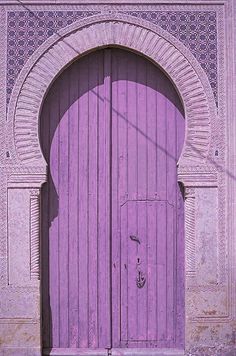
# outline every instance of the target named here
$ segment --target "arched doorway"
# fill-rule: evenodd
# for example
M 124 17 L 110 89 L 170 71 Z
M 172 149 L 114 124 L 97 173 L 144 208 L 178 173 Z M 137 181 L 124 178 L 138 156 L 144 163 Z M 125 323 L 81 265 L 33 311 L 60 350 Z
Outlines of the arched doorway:
M 98 51 L 81 58 L 64 71 L 51 88 L 45 100 L 41 116 L 41 145 L 49 166 L 50 176 L 42 194 L 42 281 L 43 343 L 45 348 L 65 349 L 76 348 L 85 349 L 138 348 L 182 348 L 184 341 L 184 241 L 183 198 L 177 182 L 177 163 L 184 140 L 184 125 L 183 110 L 178 96 L 171 82 L 161 71 L 149 61 L 133 53 L 113 48 Z

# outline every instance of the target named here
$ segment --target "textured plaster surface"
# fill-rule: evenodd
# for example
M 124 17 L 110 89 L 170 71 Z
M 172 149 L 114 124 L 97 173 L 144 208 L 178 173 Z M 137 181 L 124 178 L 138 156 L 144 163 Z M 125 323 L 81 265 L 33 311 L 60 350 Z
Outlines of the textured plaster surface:
M 116 4 L 87 4 L 69 1 L 66 6 L 64 2 L 24 1 L 33 13 L 54 13 L 54 32 L 47 36 L 38 45 L 32 44 L 34 53 L 28 53 L 32 48 L 26 44 L 22 47 L 9 43 L 10 39 L 20 42 L 20 23 L 12 39 L 8 29 L 9 13 L 29 11 L 14 0 L 6 2 L 0 1 L 1 30 L 0 35 L 0 82 L 2 90 L 0 94 L 0 140 L 1 144 L 0 163 L 0 212 L 0 355 L 39 355 L 41 346 L 40 337 L 40 255 L 39 250 L 40 228 L 40 187 L 46 180 L 46 167 L 39 144 L 38 130 L 40 110 L 45 95 L 52 81 L 69 63 L 80 55 L 99 46 L 120 45 L 143 54 L 163 68 L 177 87 L 185 107 L 187 131 L 184 148 L 178 167 L 179 180 L 185 188 L 186 318 L 186 355 L 235 355 L 236 339 L 235 237 L 236 229 L 235 209 L 236 189 L 236 146 L 235 142 L 236 122 L 235 83 L 232 79 L 236 73 L 234 15 L 236 11 L 236 2 L 231 0 L 219 1 L 191 1 L 173 5 L 173 1 L 157 2 L 148 6 L 144 0 L 140 5 L 133 2 Z M 190 13 L 208 12 L 216 17 L 214 43 L 217 49 L 216 63 L 204 58 L 206 65 L 217 63 L 216 76 L 209 79 L 209 73 L 185 41 L 167 29 L 163 28 L 165 21 L 161 22 L 161 12 L 172 14 L 186 11 Z M 58 28 L 59 11 L 86 12 L 90 14 L 68 23 L 63 16 L 64 25 Z M 27 52 L 22 63 L 17 64 L 17 73 L 10 77 L 10 60 L 24 55 L 11 50 Z M 147 20 L 152 13 L 159 14 L 159 22 Z M 39 28 L 34 29 L 34 39 L 38 38 Z
M 28 285 L 30 281 L 30 273 L 29 269 L 30 259 L 29 228 L 25 223 L 25 219 L 29 220 L 29 195 L 27 190 L 23 189 L 8 189 L 8 201 L 9 205 L 8 216 L 9 223 L 8 227 L 8 241 L 9 275 L 9 285 L 18 286 L 24 285 Z M 19 250 L 21 252 L 19 255 Z

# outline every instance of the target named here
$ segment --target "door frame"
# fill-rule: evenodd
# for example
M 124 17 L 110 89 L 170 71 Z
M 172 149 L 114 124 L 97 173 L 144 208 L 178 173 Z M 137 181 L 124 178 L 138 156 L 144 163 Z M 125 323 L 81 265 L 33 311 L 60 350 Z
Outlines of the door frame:
M 230 315 L 204 314 L 204 306 L 196 311 L 189 302 L 205 291 L 197 277 L 198 262 L 196 252 L 196 236 L 204 234 L 203 226 L 207 225 L 207 233 L 213 240 L 218 232 L 215 222 L 218 218 L 218 210 L 213 208 L 212 201 L 220 206 L 221 211 L 225 209 L 222 197 L 224 184 L 224 178 L 219 174 L 220 168 L 215 162 L 214 154 L 216 145 L 222 136 L 215 124 L 218 114 L 212 90 L 206 74 L 191 52 L 174 37 L 159 27 L 148 22 L 126 15 L 108 13 L 77 21 L 53 35 L 35 51 L 20 73 L 13 91 L 8 113 L 7 135 L 9 138 L 8 147 L 13 162 L 5 168 L 5 183 L 7 188 L 8 216 L 17 216 L 22 209 L 28 213 L 20 221 L 8 220 L 9 241 L 13 238 L 20 241 L 22 234 L 30 244 L 25 251 L 26 241 L 21 247 L 25 252 L 22 258 L 17 258 L 14 254 L 10 255 L 8 265 L 25 274 L 21 287 L 21 295 L 31 300 L 31 314 L 27 332 L 31 333 L 34 340 L 32 348 L 41 352 L 40 322 L 40 188 L 47 179 L 47 167 L 41 150 L 38 130 L 41 107 L 50 86 L 57 76 L 73 61 L 93 50 L 110 46 L 116 46 L 136 52 L 144 56 L 162 69 L 170 79 L 178 91 L 185 110 L 186 126 L 184 147 L 178 163 L 178 181 L 184 186 L 185 210 L 185 269 L 186 287 L 194 285 L 198 288 L 185 288 L 186 308 L 186 350 L 196 345 L 196 340 L 192 336 L 202 322 L 227 321 Z M 201 217 L 202 204 L 210 212 L 208 217 Z M 214 294 L 209 298 L 209 304 L 214 304 Z M 205 284 L 212 287 L 210 275 Z M 17 204 L 20 199 L 24 199 L 24 206 Z M 222 260 L 222 254 L 216 257 Z M 217 280 L 213 288 L 217 289 Z M 212 199 L 207 199 L 208 194 Z

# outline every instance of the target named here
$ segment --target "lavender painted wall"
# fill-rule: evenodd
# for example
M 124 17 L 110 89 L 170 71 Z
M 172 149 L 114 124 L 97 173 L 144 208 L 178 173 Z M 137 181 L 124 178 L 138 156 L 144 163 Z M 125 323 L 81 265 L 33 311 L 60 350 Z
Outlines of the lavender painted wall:
M 181 152 L 184 138 L 184 125 L 183 110 L 176 92 L 169 80 L 161 71 L 147 60 L 130 52 L 116 49 L 107 49 L 90 54 L 72 64 L 54 83 L 45 101 L 41 117 L 41 140 L 44 153 L 50 168 L 50 182 L 44 187 L 42 200 L 43 238 L 42 250 L 43 256 L 43 338 L 45 347 L 66 348 L 88 348 L 133 347 L 137 348 L 170 347 L 184 348 L 184 255 L 183 198 L 177 182 L 177 161 Z
M 227 79 L 235 77 L 235 24 L 236 4 L 234 0 L 189 1 L 155 0 L 123 0 L 119 2 L 104 0 L 102 4 L 89 0 L 52 1 L 48 0 L 2 0 L 0 7 L 0 88 L 0 177 L 0 301 L 0 354 L 41 355 L 40 274 L 40 243 L 43 232 L 40 219 L 41 186 L 47 180 L 46 165 L 39 144 L 39 118 L 44 97 L 54 80 L 77 56 L 107 45 L 122 45 L 126 48 L 146 55 L 166 72 L 178 89 L 186 111 L 186 134 L 184 147 L 178 166 L 178 179 L 184 185 L 185 213 L 185 315 L 185 355 L 221 355 L 235 353 L 235 328 L 236 312 L 235 237 L 236 226 L 235 213 L 235 120 L 236 116 L 235 81 Z M 112 349 L 112 355 L 134 355 L 135 349 Z M 136 202 L 132 201 L 122 206 L 121 216 L 127 210 L 134 210 Z M 141 202 L 137 209 L 158 211 L 158 203 L 143 207 Z M 138 251 L 143 255 L 149 237 L 147 233 Z M 107 356 L 108 352 L 95 350 L 92 354 Z M 129 329 L 131 338 L 136 331 L 124 324 L 123 330 Z M 149 350 L 155 356 L 165 351 L 159 349 Z M 131 282 L 129 273 L 124 270 L 122 275 Z M 47 262 L 47 256 L 42 255 L 42 266 Z M 133 260 L 128 253 L 129 266 L 133 266 Z M 141 272 L 147 264 L 142 262 Z M 138 316 L 137 322 L 143 330 Z M 145 291 L 146 284 L 139 292 Z M 70 47 L 65 49 L 65 41 Z M 160 46 L 164 43 L 164 52 Z M 72 46 L 76 52 L 71 51 Z

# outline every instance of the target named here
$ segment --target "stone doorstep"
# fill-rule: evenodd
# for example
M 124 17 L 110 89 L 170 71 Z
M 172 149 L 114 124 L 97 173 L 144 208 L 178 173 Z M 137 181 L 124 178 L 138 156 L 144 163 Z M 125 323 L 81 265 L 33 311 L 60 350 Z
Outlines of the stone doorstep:
M 30 348 L 22 347 L 0 347 L 0 355 L 3 356 L 40 356 L 42 355 L 41 350 L 41 348 L 34 348 L 28 347 Z
M 116 348 L 112 349 L 108 351 L 109 350 L 99 349 L 92 350 L 84 349 L 59 349 L 56 348 L 44 350 L 44 356 L 48 355 L 57 356 L 114 356 L 184 356 L 184 350 L 174 349 L 155 349 L 151 348 L 147 350 L 148 349 Z
M 112 349 L 111 351 L 111 355 L 114 356 L 177 356 L 184 355 L 184 350 L 174 349 L 154 349 L 152 348 L 148 349 L 148 353 L 147 354 L 147 349 L 133 349 L 129 348 L 131 349 Z

